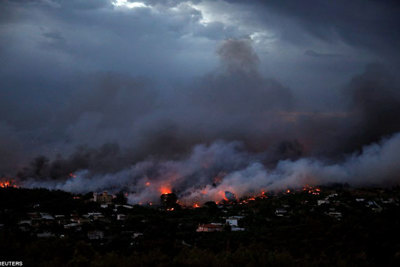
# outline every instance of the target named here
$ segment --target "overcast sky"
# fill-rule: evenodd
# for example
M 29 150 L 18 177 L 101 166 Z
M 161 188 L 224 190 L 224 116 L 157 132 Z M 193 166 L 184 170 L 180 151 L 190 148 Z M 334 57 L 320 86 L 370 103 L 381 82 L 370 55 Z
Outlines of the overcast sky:
M 95 149 L 111 143 L 121 148 L 129 163 L 152 156 L 170 156 L 187 152 L 195 145 L 222 140 L 243 142 L 250 151 L 267 152 L 271 160 L 303 155 L 330 157 L 350 152 L 400 130 L 399 98 L 400 36 L 400 5 L 398 1 L 368 0 L 237 1 L 233 0 L 203 1 L 150 0 L 146 1 L 111 0 L 0 0 L 0 174 L 14 173 L 40 154 L 50 158 L 67 157 L 82 145 Z M 283 155 L 272 156 L 283 145 Z

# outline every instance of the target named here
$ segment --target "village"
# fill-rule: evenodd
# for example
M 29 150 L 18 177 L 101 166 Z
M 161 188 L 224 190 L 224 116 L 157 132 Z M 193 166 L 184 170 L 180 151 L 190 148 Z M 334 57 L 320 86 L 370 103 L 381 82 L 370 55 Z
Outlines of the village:
M 331 227 L 346 227 L 354 222 L 360 215 L 367 220 L 381 219 L 393 215 L 400 210 L 399 189 L 365 188 L 361 190 L 342 186 L 314 187 L 309 186 L 299 189 L 290 189 L 237 199 L 232 192 L 230 198 L 217 203 L 212 201 L 194 206 L 181 206 L 175 193 L 162 194 L 158 203 L 139 205 L 129 204 L 123 192 L 112 194 L 105 192 L 93 192 L 84 195 L 43 189 L 1 188 L 0 193 L 1 206 L 0 215 L 0 233 L 2 237 L 9 236 L 21 242 L 37 242 L 46 240 L 59 243 L 66 242 L 83 242 L 99 253 L 114 251 L 146 251 L 156 246 L 162 250 L 172 245 L 178 250 L 199 248 L 220 250 L 228 242 L 229 246 L 240 246 L 240 244 L 250 242 L 255 238 L 262 242 L 275 242 L 281 238 L 290 238 L 300 230 L 316 224 Z

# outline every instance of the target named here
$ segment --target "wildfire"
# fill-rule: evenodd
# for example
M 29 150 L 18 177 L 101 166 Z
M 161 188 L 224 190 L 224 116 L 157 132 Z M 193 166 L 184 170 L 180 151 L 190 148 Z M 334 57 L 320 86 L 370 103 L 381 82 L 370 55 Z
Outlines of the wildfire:
M 172 193 L 172 191 L 169 186 L 161 186 L 159 190 L 161 193 L 162 194 L 168 194 Z
M 200 206 L 198 203 L 194 203 L 193 206 L 193 208 L 199 208 Z
M 226 195 L 224 191 L 219 191 L 218 193 L 222 198 L 224 201 L 228 201 L 228 197 L 227 199 Z
M 265 191 L 262 191 L 258 194 L 256 194 L 252 196 L 247 197 L 243 199 L 241 199 L 240 204 L 247 204 L 251 201 L 254 201 L 258 199 L 265 199 L 269 197 L 267 196 Z
M 304 191 L 310 194 L 315 195 L 319 195 L 321 191 L 321 189 L 316 187 L 312 187 L 312 186 L 307 185 L 303 187 L 303 191 Z
M 69 173 L 69 176 L 72 178 L 76 178 L 77 176 L 73 173 Z
M 13 180 L 2 180 L 4 181 L 0 181 L 0 188 L 17 188 L 18 186 L 14 184 Z
M 151 185 L 151 183 L 150 182 L 146 182 L 145 185 L 146 187 L 147 185 L 147 187 Z

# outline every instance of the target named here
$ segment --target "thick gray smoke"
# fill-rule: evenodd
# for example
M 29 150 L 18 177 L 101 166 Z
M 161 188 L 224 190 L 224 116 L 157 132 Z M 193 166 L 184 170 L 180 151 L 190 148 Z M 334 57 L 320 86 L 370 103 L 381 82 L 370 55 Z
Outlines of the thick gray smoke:
M 69 97 L 67 103 L 50 123 L 58 134 L 65 135 L 66 140 L 59 148 L 70 148 L 70 144 L 85 143 L 67 156 L 56 155 L 49 159 L 43 156 L 37 157 L 27 166 L 19 171 L 18 176 L 22 185 L 28 187 L 44 187 L 82 193 L 90 191 L 129 191 L 131 203 L 151 202 L 157 200 L 161 193 L 173 191 L 186 203 L 220 200 L 226 191 L 234 192 L 239 197 L 264 190 L 275 190 L 305 185 L 322 184 L 337 182 L 355 185 L 394 184 L 398 182 L 400 160 L 396 152 L 400 147 L 400 136 L 395 134 L 400 131 L 398 83 L 386 69 L 378 64 L 368 65 L 364 73 L 356 76 L 343 89 L 343 101 L 347 102 L 348 108 L 334 111 L 312 112 L 299 108 L 289 89 L 281 85 L 278 81 L 263 77 L 258 70 L 258 58 L 248 40 L 227 40 L 217 50 L 221 63 L 221 68 L 192 82 L 189 88 L 183 85 L 169 95 L 160 97 L 145 79 L 134 79 L 113 73 L 99 74 L 83 79 L 79 89 Z
M 347 183 L 355 186 L 364 185 L 391 185 L 399 183 L 400 163 L 400 156 L 398 152 L 400 148 L 400 133 L 378 143 L 363 147 L 362 152 L 349 155 L 342 161 L 335 163 L 331 163 L 312 158 L 304 158 L 296 160 L 282 160 L 273 168 L 268 168 L 262 163 L 263 155 L 244 152 L 242 146 L 237 143 L 216 142 L 208 146 L 198 144 L 187 158 L 180 160 L 169 160 L 163 161 L 149 160 L 136 163 L 128 168 L 112 173 L 93 174 L 86 170 L 77 171 L 74 177 L 61 181 L 39 181 L 31 179 L 26 180 L 23 185 L 29 187 L 44 187 L 69 191 L 79 193 L 104 190 L 117 191 L 122 189 L 130 192 L 129 199 L 131 203 L 143 203 L 157 201 L 161 193 L 170 192 L 176 192 L 182 202 L 188 204 L 205 202 L 211 200 L 218 201 L 224 198 L 225 191 L 233 192 L 239 197 L 266 191 L 300 187 L 306 185 L 318 185 L 336 183 Z

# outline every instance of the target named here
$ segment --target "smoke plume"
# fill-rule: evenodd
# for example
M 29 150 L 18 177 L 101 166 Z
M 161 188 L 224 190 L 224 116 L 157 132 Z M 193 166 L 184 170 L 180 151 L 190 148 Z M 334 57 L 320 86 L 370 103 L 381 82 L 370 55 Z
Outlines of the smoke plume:
M 276 190 L 308 184 L 346 183 L 354 185 L 389 185 L 398 183 L 400 161 L 396 152 L 400 147 L 400 109 L 399 84 L 392 73 L 382 65 L 374 64 L 368 65 L 364 72 L 353 77 L 343 89 L 343 96 L 338 101 L 348 105 L 340 109 L 313 110 L 314 103 L 310 102 L 307 107 L 298 105 L 298 100 L 290 89 L 275 79 L 266 77 L 259 71 L 259 59 L 248 40 L 238 40 L 228 39 L 216 50 L 220 60 L 220 67 L 214 71 L 164 93 L 148 80 L 115 73 L 99 73 L 88 76 L 81 76 L 78 83 L 70 81 L 71 93 L 64 96 L 64 104 L 53 108 L 53 114 L 42 113 L 32 114 L 32 122 L 46 120 L 48 125 L 37 132 L 35 142 L 39 147 L 52 148 L 51 152 L 35 158 L 18 171 L 19 184 L 28 187 L 43 187 L 80 193 L 107 190 L 113 192 L 123 190 L 129 192 L 129 200 L 133 203 L 156 201 L 163 192 L 175 192 L 182 202 L 204 202 L 208 200 L 220 200 L 227 190 L 239 197 L 264 190 Z M 27 129 L 15 134 L 14 143 L 31 130 L 32 125 L 24 125 Z M 0 142 L 0 150 L 18 150 L 8 142 Z M 1 126 L 0 133 L 9 133 L 14 130 L 7 126 Z M 0 158 L 3 163 L 9 159 Z

